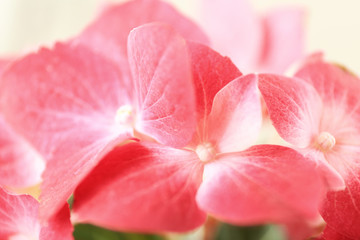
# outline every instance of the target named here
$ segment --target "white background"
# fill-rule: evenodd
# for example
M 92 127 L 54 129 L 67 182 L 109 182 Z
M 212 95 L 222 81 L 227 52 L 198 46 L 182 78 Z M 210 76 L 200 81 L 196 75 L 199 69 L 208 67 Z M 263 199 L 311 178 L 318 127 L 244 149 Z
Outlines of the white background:
M 0 57 L 10 55 L 14 55 L 37 48 L 37 46 L 46 44 L 48 45 L 57 40 L 64 40 L 77 34 L 94 17 L 106 0 L 0 0 Z M 326 53 L 326 57 L 331 60 L 343 64 L 358 74 L 360 73 L 360 1 L 358 0 L 279 0 L 251 0 L 252 3 L 259 13 L 283 5 L 296 5 L 304 7 L 307 13 L 306 25 L 307 39 L 307 53 L 321 49 Z M 177 5 L 187 16 L 194 16 L 198 10 L 194 7 L 196 0 L 167 0 Z

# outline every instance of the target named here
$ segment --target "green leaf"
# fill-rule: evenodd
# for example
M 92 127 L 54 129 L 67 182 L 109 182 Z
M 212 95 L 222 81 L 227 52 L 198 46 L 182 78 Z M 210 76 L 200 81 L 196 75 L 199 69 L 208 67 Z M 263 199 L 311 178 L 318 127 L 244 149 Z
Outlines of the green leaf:
M 284 231 L 279 226 L 273 225 L 268 225 L 268 229 L 261 239 L 262 240 L 286 240 L 287 238 Z
M 69 199 L 67 201 L 69 205 L 69 209 L 71 210 L 73 206 L 74 199 L 74 195 L 71 195 Z
M 163 240 L 163 238 L 157 235 L 141 234 L 129 233 L 117 232 L 102 228 L 93 225 L 87 224 L 77 224 L 73 233 L 75 240 Z
M 281 230 L 276 227 L 270 225 L 250 226 L 235 226 L 223 223 L 225 224 L 220 225 L 219 229 L 216 235 L 215 240 L 258 240 L 283 240 L 285 239 L 284 235 Z

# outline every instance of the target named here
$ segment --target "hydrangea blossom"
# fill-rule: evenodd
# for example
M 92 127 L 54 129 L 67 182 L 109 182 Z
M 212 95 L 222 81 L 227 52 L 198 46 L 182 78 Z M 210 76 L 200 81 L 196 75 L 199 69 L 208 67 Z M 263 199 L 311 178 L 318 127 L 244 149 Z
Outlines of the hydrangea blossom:
M 170 5 L 160 1 L 153 0 L 149 1 L 137 0 L 123 4 L 110 6 L 99 16 L 96 22 L 92 24 L 79 36 L 71 40 L 71 45 L 84 45 L 90 48 L 94 51 L 118 65 L 117 74 L 121 75 L 123 88 L 130 89 L 133 87 L 127 58 L 127 38 L 130 30 L 144 23 L 155 21 L 164 22 L 170 24 L 189 39 L 201 42 L 207 42 L 206 36 L 199 30 L 195 24 L 181 15 L 173 8 Z M 18 134 L 3 118 L 0 110 L 0 130 L 2 133 L 0 137 L 0 163 L 1 167 L 0 176 L 0 185 L 6 186 L 14 188 L 30 186 L 41 182 L 41 174 L 45 167 L 45 162 L 48 158 L 43 159 L 39 153 L 31 146 L 28 141 Z M 6 59 L 0 61 L 0 74 L 11 61 Z M 150 11 L 157 14 L 150 14 L 145 16 L 144 13 Z M 127 106 L 118 111 L 125 113 Z M 52 67 L 48 67 L 49 73 Z M 27 165 L 27 168 L 21 167 Z
M 346 190 L 329 193 L 321 212 L 328 223 L 324 236 L 358 236 L 358 231 L 347 222 L 338 222 L 335 214 L 342 214 L 356 223 L 358 215 L 349 213 L 356 207 L 358 179 L 352 170 L 358 164 L 350 159 L 358 153 L 355 146 L 352 152 L 347 141 L 356 142 L 358 138 L 351 127 L 357 120 L 357 82 L 348 79 L 343 86 L 334 80 L 332 92 L 328 97 L 326 86 L 317 84 L 322 75 L 350 79 L 349 74 L 345 77 L 335 68 L 328 69 L 313 59 L 296 75 L 308 82 L 267 74 L 260 75 L 260 88 L 271 111 L 270 115 L 284 138 L 295 145 L 306 149 L 303 155 L 290 148 L 270 145 L 251 146 L 257 138 L 261 123 L 261 110 L 257 87 L 257 76 L 252 74 L 243 76 L 229 59 L 196 42 L 208 43 L 207 37 L 190 21 L 180 16 L 173 8 L 162 2 L 154 0 L 135 0 L 122 5 L 110 7 L 79 36 L 64 44 L 57 44 L 53 49 L 43 49 L 17 60 L 6 69 L 0 85 L 0 128 L 6 134 L 0 136 L 0 157 L 12 163 L 14 178 L 6 176 L 1 184 L 30 184 L 37 181 L 44 166 L 41 155 L 48 161 L 42 188 L 40 214 L 46 225 L 39 224 L 38 203 L 29 196 L 14 196 L 0 191 L 5 206 L 25 204 L 18 215 L 5 212 L 2 217 L 6 223 L 10 216 L 26 219 L 25 227 L 4 229 L 4 236 L 19 239 L 30 236 L 42 239 L 57 239 L 59 233 L 67 237 L 71 230 L 66 200 L 75 190 L 74 219 L 80 222 L 90 222 L 113 229 L 152 232 L 167 231 L 188 231 L 204 223 L 207 214 L 234 224 L 253 224 L 279 222 L 291 225 L 306 220 L 316 220 L 322 193 L 322 183 L 318 176 L 317 166 L 333 190 L 347 186 Z M 230 52 L 237 64 L 246 66 L 246 71 L 253 68 L 281 72 L 302 52 L 292 46 L 302 41 L 300 22 L 303 13 L 290 14 L 286 9 L 259 20 L 244 2 L 236 2 L 245 13 L 226 19 L 233 23 L 240 17 L 247 27 L 238 29 L 224 42 L 227 47 L 241 50 Z M 239 48 L 233 39 L 246 32 L 251 34 Z M 18 173 L 18 166 L 35 160 L 34 168 Z M 283 41 L 283 33 L 295 30 L 294 41 Z M 161 21 L 172 25 L 154 24 L 144 25 L 130 32 L 132 28 L 151 21 Z M 217 8 L 216 1 L 209 5 L 210 12 Z M 328 118 L 336 114 L 350 118 Z M 335 124 L 345 131 L 336 132 Z M 340 225 L 345 232 L 334 231 Z M 338 94 L 338 88 L 347 90 Z M 340 157 L 346 164 L 337 162 Z
M 19 240 L 28 240 L 32 239 L 45 240 L 51 239 L 56 240 L 73 240 L 72 233 L 73 228 L 70 222 L 70 216 L 69 209 L 65 207 L 55 216 L 45 223 L 41 224 L 38 217 L 38 213 L 39 203 L 32 197 L 28 195 L 13 195 L 0 188 L 0 239 Z
M 266 145 L 250 147 L 256 139 L 261 125 L 260 101 L 257 92 L 255 75 L 240 76 L 231 81 L 234 76 L 241 75 L 232 63 L 207 47 L 193 43 L 188 43 L 192 66 L 197 100 L 197 129 L 191 142 L 183 149 L 177 149 L 155 143 L 143 141 L 131 143 L 117 148 L 106 156 L 77 188 L 74 195 L 74 218 L 80 222 L 89 222 L 112 229 L 150 232 L 169 231 L 188 231 L 204 223 L 207 213 L 225 221 L 237 224 L 258 224 L 272 221 L 281 222 L 290 222 L 295 217 L 313 220 L 317 218 L 317 210 L 321 195 L 318 190 L 321 185 L 313 164 L 296 151 L 286 147 Z M 291 171 L 294 167 L 298 171 Z
M 63 207 L 66 200 L 82 180 L 86 178 L 75 192 L 75 209 L 78 220 L 94 221 L 106 227 L 147 231 L 185 231 L 194 228 L 204 222 L 207 212 L 220 218 L 237 224 L 249 224 L 272 221 L 287 221 L 295 216 L 310 219 L 316 218 L 320 195 L 317 190 L 321 185 L 312 164 L 292 149 L 278 146 L 257 146 L 247 149 L 256 140 L 261 124 L 260 100 L 257 92 L 255 75 L 242 76 L 228 82 L 241 74 L 227 58 L 223 58 L 206 47 L 193 43 L 188 43 L 169 27 L 159 24 L 151 24 L 134 29 L 129 35 L 128 46 L 129 63 L 133 76 L 134 92 L 126 88 L 117 66 L 81 45 L 59 44 L 52 50 L 43 49 L 16 62 L 6 71 L 1 89 L 1 106 L 7 119 L 17 131 L 22 133 L 49 161 L 44 177 L 42 192 L 42 217 L 47 219 Z M 129 137 L 138 138 L 140 142 L 116 147 Z M 96 195 L 108 202 L 104 205 L 94 206 Z M 91 183 L 94 179 L 101 184 L 100 188 Z M 176 149 L 172 147 L 182 147 L 190 141 L 186 149 Z M 158 219 L 150 218 L 157 209 Z M 23 94 L 14 97 L 13 93 L 19 91 Z M 296 165 L 297 172 L 289 171 Z M 144 193 L 150 201 L 144 202 Z M 121 211 L 120 215 L 109 214 Z M 108 153 L 104 161 L 98 162 Z M 126 193 L 133 193 L 128 199 Z M 126 177 L 121 177 L 124 170 Z M 113 201 L 120 197 L 121 201 Z
M 269 110 L 270 117 L 279 133 L 284 139 L 302 149 L 304 153 L 316 161 L 329 186 L 333 190 L 328 193 L 321 210 L 322 215 L 327 224 L 324 236 L 328 239 L 337 236 L 341 236 L 345 239 L 357 239 L 360 235 L 358 224 L 359 220 L 358 203 L 360 198 L 359 191 L 359 166 L 358 155 L 359 151 L 358 144 L 360 137 L 359 117 L 360 117 L 358 92 L 360 87 L 358 78 L 343 68 L 323 61 L 320 55 L 314 55 L 306 63 L 296 74 L 294 78 L 287 78 L 274 75 L 260 75 L 259 86 Z
M 200 5 L 203 17 L 200 20 L 201 24 L 208 34 L 214 49 L 225 55 L 230 57 L 239 68 L 249 72 L 256 71 L 278 73 L 282 73 L 295 61 L 299 59 L 303 56 L 305 42 L 304 33 L 304 13 L 303 9 L 294 7 L 282 7 L 271 11 L 262 16 L 256 13 L 247 0 L 202 0 Z
M 130 65 L 133 69 L 135 90 L 126 88 L 125 80 L 120 72 L 121 67 L 94 53 L 84 46 L 68 44 L 57 44 L 53 50 L 43 49 L 37 53 L 31 54 L 17 61 L 4 73 L 1 88 L 1 107 L 5 116 L 17 132 L 21 133 L 49 161 L 44 176 L 41 198 L 41 211 L 44 218 L 48 218 L 62 207 L 77 185 L 107 152 L 127 139 L 144 133 L 162 143 L 172 146 L 183 146 L 189 141 L 195 128 L 195 101 L 190 68 L 187 55 L 185 40 L 167 26 L 155 25 L 135 29 L 129 37 Z

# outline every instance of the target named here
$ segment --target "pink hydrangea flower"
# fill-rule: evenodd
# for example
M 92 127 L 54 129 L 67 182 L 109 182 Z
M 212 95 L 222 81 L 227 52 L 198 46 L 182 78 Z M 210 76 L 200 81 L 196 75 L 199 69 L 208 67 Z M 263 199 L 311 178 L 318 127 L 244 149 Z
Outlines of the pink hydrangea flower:
M 202 42 L 207 42 L 206 36 L 199 30 L 195 24 L 181 15 L 173 8 L 169 5 L 160 1 L 151 0 L 151 1 L 136 0 L 123 4 L 109 6 L 99 17 L 96 21 L 92 24 L 79 36 L 71 41 L 75 45 L 84 45 L 89 47 L 94 51 L 121 67 L 117 68 L 118 75 L 121 75 L 123 85 L 128 89 L 133 88 L 127 57 L 127 38 L 130 30 L 144 23 L 155 21 L 168 23 L 189 39 Z M 0 162 L 1 166 L 0 177 L 0 185 L 7 186 L 14 188 L 21 187 L 25 187 L 39 183 L 41 180 L 41 174 L 44 170 L 45 164 L 44 160 L 25 139 L 16 133 L 6 122 L 0 114 L 0 129 L 2 133 L 0 137 Z M 5 67 L 11 61 L 7 60 L 0 60 L 0 74 Z M 144 12 L 150 12 L 157 14 L 152 14 L 144 15 Z M 30 166 L 26 168 L 20 166 Z
M 261 124 L 261 114 L 255 76 L 251 75 L 235 78 L 241 74 L 231 62 L 204 46 L 187 42 L 172 29 L 160 24 L 152 24 L 136 28 L 129 34 L 128 53 L 135 91 L 127 88 L 118 66 L 80 44 L 59 44 L 52 50 L 43 49 L 16 62 L 6 71 L 1 88 L 0 102 L 7 120 L 49 160 L 42 188 L 41 217 L 47 219 L 63 207 L 67 199 L 77 186 L 75 204 L 76 219 L 90 221 L 107 227 L 147 231 L 187 231 L 203 223 L 207 212 L 227 221 L 240 224 L 249 224 L 272 221 L 287 221 L 295 217 L 310 219 L 317 217 L 320 182 L 312 164 L 294 150 L 278 146 L 257 146 L 247 149 L 256 140 Z M 117 146 L 130 137 L 141 139 L 140 143 L 134 143 Z M 107 203 L 95 206 L 97 196 Z M 190 141 L 187 149 L 177 149 L 172 147 L 183 147 Z M 295 166 L 298 171 L 291 171 Z M 106 155 L 104 161 L 99 161 Z
M 72 41 L 76 44 L 86 45 L 105 57 L 114 61 L 122 67 L 118 69 L 119 74 L 123 74 L 124 84 L 130 84 L 126 87 L 131 89 L 131 79 L 128 63 L 126 50 L 127 46 L 127 37 L 131 29 L 145 23 L 153 21 L 158 21 L 165 22 L 172 25 L 181 33 L 188 38 L 196 41 L 207 42 L 206 36 L 189 20 L 182 16 L 173 8 L 169 5 L 160 1 L 147 1 L 137 0 L 120 5 L 108 7 L 99 17 L 96 22 L 90 25 L 82 34 Z M 41 182 L 41 174 L 45 167 L 45 163 L 40 154 L 35 151 L 29 143 L 15 132 L 6 122 L 0 114 L 0 130 L 2 133 L 0 137 L 0 162 L 1 166 L 0 177 L 0 185 L 6 186 L 14 188 L 30 186 Z M 11 60 L 0 60 L 0 75 Z M 145 11 L 157 12 L 156 14 L 144 16 Z M 27 165 L 27 168 L 20 167 Z
M 297 72 L 294 78 L 289 78 L 272 75 L 260 75 L 259 86 L 269 110 L 270 117 L 279 133 L 285 140 L 299 148 L 319 165 L 319 169 L 323 174 L 329 186 L 333 190 L 328 193 L 321 210 L 322 215 L 327 224 L 325 233 L 326 239 L 335 239 L 335 236 L 342 236 L 346 239 L 356 239 L 360 237 L 360 232 L 358 227 L 360 219 L 358 210 L 360 198 L 359 191 L 359 165 L 358 156 L 360 149 L 358 145 L 360 138 L 360 129 L 359 122 L 360 118 L 359 103 L 359 97 L 360 83 L 358 78 L 341 67 L 324 62 L 320 55 L 315 55 L 307 61 L 305 65 Z
M 195 98 L 185 40 L 169 27 L 158 24 L 134 29 L 129 37 L 129 60 L 133 73 L 132 83 L 136 89 L 126 88 L 128 79 L 121 75 L 121 67 L 95 53 L 82 45 L 66 44 L 58 44 L 52 50 L 44 49 L 18 60 L 4 73 L 1 88 L 1 107 L 6 118 L 17 132 L 21 133 L 48 161 L 47 169 L 44 173 L 41 198 L 41 216 L 46 219 L 62 207 L 77 185 L 108 151 L 130 137 L 146 134 L 151 138 L 170 146 L 183 146 L 190 140 L 195 129 Z
M 205 46 L 193 43 L 188 43 L 193 72 L 197 104 L 197 127 L 192 141 L 183 149 L 177 149 L 159 144 L 142 141 L 125 145 L 117 148 L 106 156 L 77 188 L 74 194 L 74 218 L 80 222 L 87 222 L 113 229 L 150 232 L 169 231 L 188 231 L 204 223 L 207 213 L 225 221 L 237 224 L 256 224 L 270 222 L 290 222 L 295 218 L 316 219 L 321 195 L 319 191 L 321 185 L 313 163 L 295 151 L 286 147 L 266 145 L 250 147 L 255 141 L 260 130 L 261 120 L 260 100 L 257 91 L 255 75 L 241 76 L 229 81 L 241 74 L 230 61 Z
M 32 197 L 28 195 L 13 195 L 0 188 L 0 239 L 19 240 L 32 239 L 47 240 L 51 239 L 56 240 L 73 240 L 72 233 L 73 228 L 70 222 L 70 213 L 68 207 L 64 207 L 58 214 L 45 223 L 41 224 L 38 217 L 38 213 L 39 203 Z
M 256 13 L 247 0 L 201 0 L 201 9 L 203 17 L 201 24 L 208 34 L 215 50 L 231 58 L 238 67 L 248 72 L 256 71 L 278 73 L 282 73 L 295 61 L 299 59 L 303 56 L 305 43 L 304 30 L 304 13 L 303 9 L 294 7 L 283 7 L 269 12 L 262 16 Z

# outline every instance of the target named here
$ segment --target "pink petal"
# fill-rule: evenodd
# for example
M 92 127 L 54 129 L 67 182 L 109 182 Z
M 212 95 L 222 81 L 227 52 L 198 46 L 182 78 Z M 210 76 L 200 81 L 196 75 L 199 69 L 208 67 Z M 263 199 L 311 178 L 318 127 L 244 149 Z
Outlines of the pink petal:
M 237 78 L 228 84 L 216 94 L 213 104 L 211 112 L 208 119 L 207 127 L 208 141 L 214 144 L 219 152 L 233 152 L 243 150 L 253 144 L 256 140 L 260 131 L 262 120 L 260 99 L 257 87 L 257 80 L 255 75 L 248 75 Z
M 37 53 L 28 55 L 11 65 L 3 75 L 3 81 L 0 89 L 1 93 L 0 103 L 5 120 L 14 127 L 15 131 L 23 135 L 48 158 L 59 148 L 58 144 L 68 144 L 72 138 L 79 143 L 75 146 L 69 143 L 70 147 L 78 149 L 79 144 L 87 145 L 95 135 L 96 140 L 101 136 L 108 136 L 116 130 L 120 132 L 116 127 L 115 120 L 117 109 L 123 105 L 131 103 L 127 90 L 122 87 L 122 80 L 118 73 L 117 68 L 111 63 L 83 47 L 74 47 L 68 44 L 57 44 L 52 50 L 42 49 Z M 89 139 L 85 136 L 89 132 Z
M 310 56 L 302 68 L 296 75 L 313 85 L 322 98 L 323 104 L 322 115 L 319 127 L 319 132 L 327 132 L 331 134 L 337 142 L 331 151 L 325 154 L 326 161 L 334 167 L 343 178 L 347 181 L 348 175 L 352 175 L 350 170 L 358 169 L 358 157 L 360 150 L 357 144 L 360 140 L 360 122 L 359 124 L 360 112 L 359 95 L 360 87 L 359 83 L 360 79 L 342 67 L 324 62 L 319 54 Z
M 335 191 L 329 192 L 322 208 L 321 214 L 326 222 L 329 229 L 326 230 L 326 235 L 334 236 L 338 235 L 343 237 L 342 239 L 360 239 L 360 231 L 359 227 L 360 223 L 360 176 L 354 168 L 351 177 L 347 181 L 347 189 L 340 191 Z M 332 238 L 324 238 L 327 239 L 334 239 Z
M 268 109 L 270 117 L 276 129 L 282 138 L 298 147 L 307 147 L 312 143 L 313 137 L 319 135 L 319 127 L 322 108 L 322 102 L 320 97 L 312 86 L 296 78 L 289 78 L 276 75 L 262 74 L 259 77 L 259 87 Z
M 197 123 L 198 122 L 196 134 L 195 133 L 192 140 L 189 145 L 196 147 L 199 143 L 203 141 L 204 131 L 208 116 L 210 114 L 214 98 L 218 91 L 235 78 L 242 75 L 240 71 L 236 67 L 229 58 L 222 56 L 210 48 L 203 45 L 192 42 L 188 42 L 188 48 L 191 59 L 193 82 L 195 87 L 196 97 Z
M 28 195 L 13 195 L 6 192 L 1 188 L 0 189 L 0 239 L 6 239 L 10 236 L 20 234 L 29 235 L 34 237 L 38 236 L 40 230 L 40 226 L 37 220 L 38 208 L 38 202 L 32 197 Z
M 294 217 L 305 219 L 313 220 L 318 217 L 318 208 L 322 195 L 322 187 L 321 182 L 315 169 L 315 164 L 304 157 L 292 149 L 280 146 L 264 145 L 259 145 L 242 152 L 219 155 L 217 160 L 205 165 L 204 176 L 204 181 L 200 187 L 197 196 L 197 202 L 202 209 L 222 220 L 235 224 L 248 225 L 272 222 L 285 222 L 292 221 Z
M 9 64 L 10 60 L 8 60 L 0 59 L 0 76 L 1 74 L 4 70 L 7 65 Z
M 44 180 L 41 186 L 41 193 L 40 198 L 41 202 L 40 215 L 41 219 L 47 219 L 58 212 L 66 203 L 67 199 L 71 196 L 75 189 L 80 183 L 91 171 L 106 154 L 126 139 L 126 136 L 119 136 L 118 139 L 107 138 L 99 140 L 88 146 L 81 148 L 77 151 L 72 151 L 63 158 L 54 158 L 48 162 L 47 166 L 43 175 Z
M 315 239 L 324 240 L 353 240 L 355 239 L 342 234 L 335 229 L 331 228 L 332 227 L 327 226 L 322 234 L 317 238 Z M 340 228 L 339 230 L 341 231 Z
M 198 116 L 199 120 L 205 117 L 210 113 L 215 95 L 221 89 L 232 80 L 242 75 L 240 71 L 236 67 L 228 57 L 224 57 L 210 48 L 206 46 L 192 42 L 188 42 L 188 48 L 191 59 L 193 78 L 196 94 Z
M 42 49 L 37 53 L 29 55 L 11 65 L 3 75 L 3 80 L 0 90 L 0 103 L 5 119 L 11 124 L 15 131 L 23 135 L 49 162 L 43 177 L 41 218 L 48 218 L 63 206 L 76 186 L 97 163 L 106 152 L 125 138 L 124 133 L 129 130 L 115 121 L 116 112 L 119 107 L 130 102 L 127 91 L 122 86 L 122 79 L 114 65 L 83 47 L 74 47 L 70 45 L 59 44 L 52 50 Z
M 359 120 L 360 116 L 360 101 L 359 97 L 360 85 L 360 79 L 342 67 L 324 62 L 319 58 L 316 59 L 312 58 L 312 60 L 308 60 L 304 67 L 296 75 L 309 82 L 314 86 L 321 96 L 324 104 L 320 128 L 321 131 L 326 131 L 332 134 L 336 140 L 336 146 L 339 157 L 353 152 L 353 145 L 360 141 L 360 124 Z M 335 167 L 342 164 L 341 161 L 336 161 L 332 163 Z M 347 175 L 342 171 L 339 172 L 344 176 Z M 358 149 L 357 153 L 352 155 L 357 157 Z M 345 150 L 340 150 L 345 147 Z
M 262 29 L 260 19 L 257 17 L 249 3 L 251 1 L 241 0 L 203 0 L 202 8 L 203 12 L 202 25 L 209 35 L 215 49 L 224 55 L 229 56 L 242 71 L 250 71 L 255 67 L 261 54 L 262 36 Z
M 296 74 L 296 76 L 305 80 L 312 84 L 322 97 L 325 102 L 337 101 L 342 100 L 349 95 L 353 94 L 358 95 L 359 90 L 360 92 L 359 78 L 352 73 L 344 67 L 339 65 L 331 64 L 323 61 L 321 55 L 316 57 L 310 56 L 308 60 Z M 349 104 L 355 104 L 350 102 L 349 102 Z
M 266 15 L 263 20 L 264 36 L 263 54 L 260 60 L 260 65 L 263 72 L 282 73 L 295 61 L 303 57 L 305 47 L 304 24 L 304 11 L 300 8 L 282 8 L 271 12 Z
M 152 22 L 162 22 L 170 25 L 176 29 L 179 33 L 187 39 L 204 43 L 208 43 L 208 40 L 204 33 L 193 22 L 182 15 L 174 8 L 170 5 L 164 2 L 156 0 L 135 0 L 126 2 L 126 3 L 110 5 L 100 15 L 75 41 L 79 42 L 88 46 L 107 57 L 116 61 L 122 67 L 124 72 L 127 65 L 127 37 L 132 29 L 141 25 Z
M 149 144 L 130 143 L 114 150 L 106 157 L 99 164 L 75 191 L 74 200 L 74 214 L 76 220 L 82 222 L 88 222 L 111 229 L 131 231 L 151 232 L 174 231 L 178 232 L 189 231 L 203 224 L 207 215 L 198 208 L 194 198 L 201 181 L 202 167 L 198 158 L 193 152 L 175 149 L 155 144 Z
M 327 154 L 326 158 L 324 154 L 316 149 L 299 149 L 299 150 L 303 155 L 312 160 L 317 164 L 317 169 L 320 175 L 322 176 L 325 183 L 328 187 L 329 189 L 334 190 L 342 190 L 346 187 L 345 183 L 344 178 L 340 173 L 339 169 L 337 165 L 338 165 L 342 164 L 332 162 L 334 161 L 329 161 L 329 158 Z
M 7 239 L 12 236 L 12 239 L 38 239 L 43 240 L 52 239 L 56 240 L 65 239 L 63 240 L 72 239 L 72 226 L 70 222 L 70 215 L 68 207 L 64 208 L 58 215 L 51 219 L 46 224 L 46 226 L 42 226 L 38 220 L 38 211 L 39 203 L 32 197 L 28 195 L 13 195 L 6 192 L 0 188 L 0 239 Z
M 41 174 L 45 167 L 44 161 L 34 149 L 23 139 L 14 132 L 8 125 L 0 114 L 0 170 L 0 185 L 12 188 L 22 188 L 37 184 L 41 181 Z M 1 74 L 9 64 L 12 61 L 0 59 L 0 85 L 1 83 Z
M 184 146 L 191 138 L 194 132 L 196 124 L 195 101 L 195 95 L 191 75 L 191 68 L 185 40 L 172 29 L 164 24 L 148 24 L 135 29 L 129 34 L 128 47 L 129 61 L 134 78 L 135 86 L 135 90 L 137 94 L 139 116 L 137 126 L 138 130 L 149 135 L 164 144 L 172 146 Z
M 15 133 L 10 128 L 0 114 L 0 170 L 0 185 L 15 188 L 24 188 L 41 182 L 41 175 L 45 167 L 45 163 L 41 156 L 31 147 L 29 143 Z
M 306 222 L 301 219 L 294 218 L 293 221 L 286 223 L 284 227 L 285 227 L 285 232 L 287 233 L 288 239 L 293 240 L 298 240 L 311 239 L 313 240 L 315 236 L 319 236 L 324 228 L 325 224 L 322 219 L 323 218 L 319 217 L 318 221 L 312 222 Z
M 70 213 L 68 205 L 66 205 L 53 217 L 44 224 L 41 229 L 40 234 L 40 239 L 38 240 L 47 240 L 51 239 L 58 240 L 69 240 L 73 239 L 72 233 L 73 231 L 73 227 L 70 221 Z
M 344 182 L 342 176 L 334 169 L 332 164 L 330 165 L 324 155 L 313 146 L 314 139 L 323 131 L 329 131 L 329 129 L 322 129 L 325 108 L 322 100 L 316 91 L 312 86 L 298 78 L 288 78 L 276 75 L 262 74 L 259 77 L 259 88 L 262 94 L 268 109 L 270 117 L 275 127 L 282 138 L 299 148 L 304 148 L 304 154 L 310 154 L 309 156 L 318 166 L 319 172 L 323 177 L 328 186 L 332 189 L 340 189 L 344 187 Z

